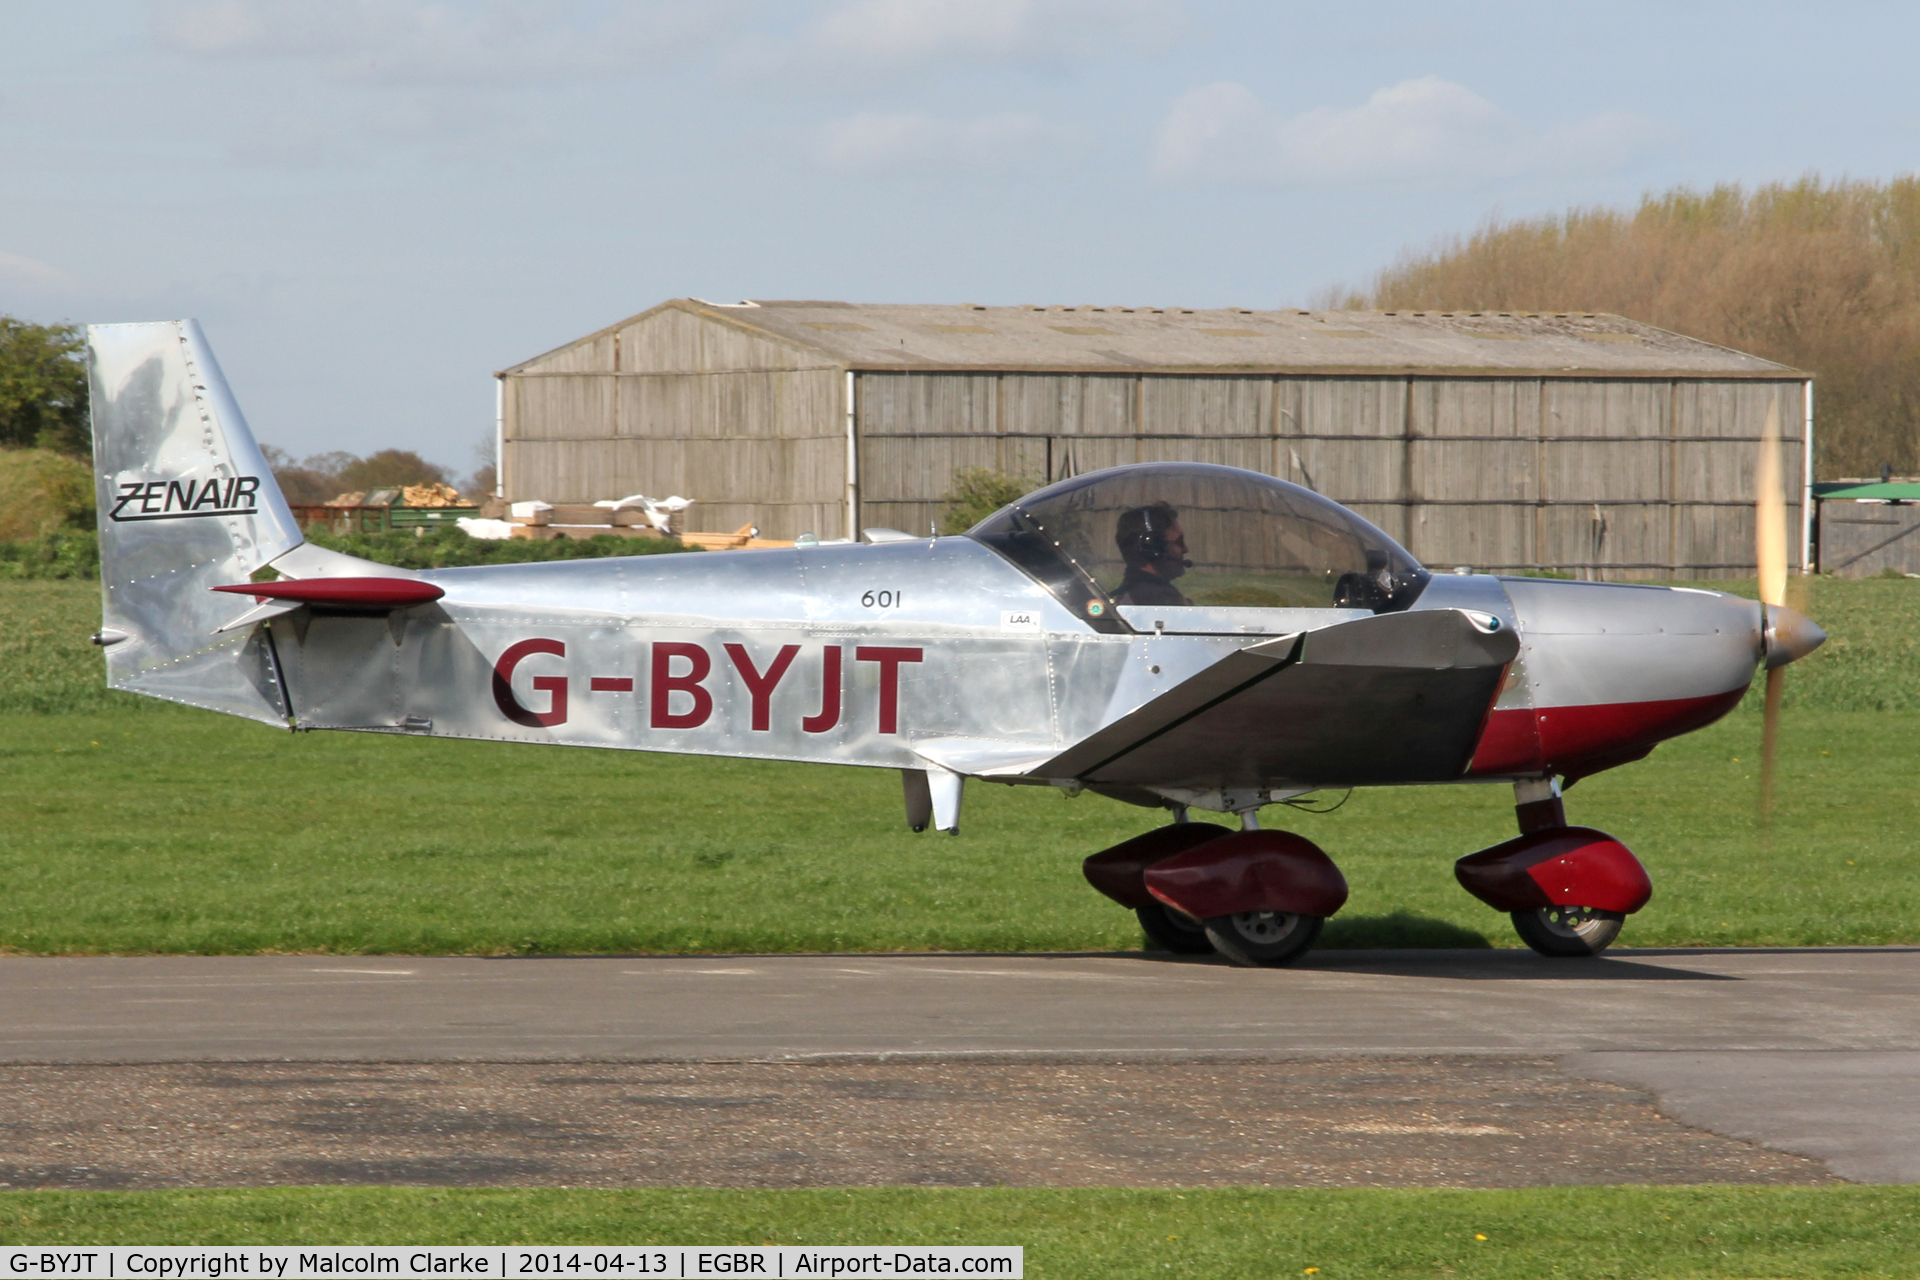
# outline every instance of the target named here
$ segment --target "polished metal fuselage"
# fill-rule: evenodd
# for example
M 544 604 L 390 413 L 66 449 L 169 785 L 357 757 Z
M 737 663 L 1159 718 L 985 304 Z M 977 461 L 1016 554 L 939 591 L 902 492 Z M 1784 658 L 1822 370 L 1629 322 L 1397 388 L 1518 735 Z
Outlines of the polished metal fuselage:
M 434 735 L 900 767 L 924 766 L 915 746 L 950 739 L 1054 751 L 1240 648 L 1278 633 L 1119 636 L 1096 634 L 1022 571 L 969 538 L 950 537 L 907 542 L 671 555 L 445 570 L 416 575 L 446 590 L 444 599 L 388 617 L 290 616 L 270 621 L 298 725 L 305 728 L 430 726 Z M 277 719 L 281 709 L 263 705 L 261 719 Z
M 1135 634 L 1101 634 L 1082 622 L 1025 573 L 968 537 L 949 537 L 908 542 L 654 556 L 434 571 L 414 575 L 446 590 L 441 601 L 375 617 L 300 609 L 262 623 L 282 673 L 284 698 L 261 698 L 257 718 L 313 729 L 332 728 L 906 768 L 938 764 L 963 773 L 1019 774 L 1245 647 L 1367 616 L 1352 610 L 1166 610 Z M 1723 593 L 1635 586 L 1449 575 L 1435 578 L 1413 607 L 1491 613 L 1519 634 L 1520 648 L 1493 710 L 1539 718 L 1735 694 L 1750 682 L 1760 650 L 1759 607 Z M 1536 774 L 1554 763 L 1545 759 L 1475 772 L 1485 778 Z

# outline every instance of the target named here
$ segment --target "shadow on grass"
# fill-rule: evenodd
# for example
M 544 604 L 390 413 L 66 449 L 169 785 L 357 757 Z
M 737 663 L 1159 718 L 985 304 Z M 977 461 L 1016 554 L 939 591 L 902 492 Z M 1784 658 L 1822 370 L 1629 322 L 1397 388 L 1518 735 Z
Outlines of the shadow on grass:
M 1492 942 L 1482 933 L 1445 921 L 1402 912 L 1373 916 L 1337 916 L 1328 921 L 1316 945 L 1317 950 L 1367 949 L 1492 949 Z

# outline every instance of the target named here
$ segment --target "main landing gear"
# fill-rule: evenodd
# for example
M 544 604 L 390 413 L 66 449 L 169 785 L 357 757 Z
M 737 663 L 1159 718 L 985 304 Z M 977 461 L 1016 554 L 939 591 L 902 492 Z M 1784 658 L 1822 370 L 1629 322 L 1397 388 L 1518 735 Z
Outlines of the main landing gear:
M 1174 822 L 1087 858 L 1082 869 L 1094 888 L 1135 911 L 1147 938 L 1162 949 L 1179 954 L 1218 953 L 1237 964 L 1255 966 L 1283 965 L 1303 955 L 1319 936 L 1326 917 L 1340 909 L 1347 897 L 1347 884 L 1338 869 L 1315 844 L 1291 833 L 1260 830 L 1251 810 L 1242 815 L 1243 829 L 1236 833 L 1212 824 L 1188 823 L 1182 809 Z
M 1542 778 L 1515 783 L 1516 812 L 1522 835 L 1461 859 L 1455 864 L 1456 877 L 1467 891 L 1498 910 L 1507 911 L 1520 938 L 1537 953 L 1551 957 L 1596 956 L 1617 938 L 1626 916 L 1642 908 L 1651 896 L 1651 882 L 1642 864 L 1623 844 L 1592 828 L 1568 826 L 1558 781 Z
M 1214 945 L 1204 924 L 1157 901 L 1134 909 L 1145 937 L 1160 950 L 1177 954 L 1208 954 L 1214 951 Z
M 1214 950 L 1237 964 L 1248 967 L 1283 965 L 1305 954 L 1320 935 L 1326 917 L 1260 910 L 1210 918 L 1203 923 L 1204 931 Z
M 1188 823 L 1183 808 L 1174 822 L 1088 857 L 1082 867 L 1093 887 L 1135 913 L 1149 942 L 1176 955 L 1213 952 L 1244 966 L 1284 965 L 1304 955 L 1349 896 L 1345 878 L 1314 843 L 1291 833 L 1260 830 L 1252 810 L 1242 813 L 1243 829 L 1236 833 L 1212 824 Z M 1455 864 L 1456 878 L 1469 893 L 1509 915 L 1521 940 L 1544 957 L 1596 956 L 1615 941 L 1627 917 L 1651 898 L 1651 882 L 1642 864 L 1623 844 L 1595 829 L 1568 825 L 1558 782 L 1540 778 L 1514 784 L 1521 836 L 1464 857 Z

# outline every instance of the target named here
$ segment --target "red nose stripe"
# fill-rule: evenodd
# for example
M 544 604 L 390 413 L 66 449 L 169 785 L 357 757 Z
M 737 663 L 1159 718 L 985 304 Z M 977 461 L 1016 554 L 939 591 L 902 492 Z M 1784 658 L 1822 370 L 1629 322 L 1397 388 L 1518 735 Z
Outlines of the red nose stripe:
M 1746 690 L 1744 686 L 1723 693 L 1684 699 L 1531 709 L 1515 708 L 1492 711 L 1469 773 L 1492 774 L 1546 770 L 1554 772 L 1578 771 L 1582 763 L 1616 755 L 1684 734 L 1716 721 L 1738 704 Z
M 213 590 L 254 596 L 259 599 L 287 600 L 296 602 L 395 608 L 438 600 L 446 593 L 439 586 L 412 579 L 376 577 L 342 577 L 338 578 L 297 579 L 268 582 L 217 586 Z

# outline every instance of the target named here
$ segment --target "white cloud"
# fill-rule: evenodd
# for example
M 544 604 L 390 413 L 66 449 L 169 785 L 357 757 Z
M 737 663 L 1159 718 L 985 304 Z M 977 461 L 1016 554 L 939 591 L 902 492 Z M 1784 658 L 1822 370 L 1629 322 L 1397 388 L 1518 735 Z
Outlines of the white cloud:
M 71 288 L 76 282 L 65 271 L 35 259 L 0 251 L 0 285 L 42 294 L 60 292 Z
M 149 27 L 162 44 L 179 52 L 208 56 L 338 53 L 352 52 L 377 23 L 378 11 L 370 4 L 339 4 L 320 1 L 308 6 L 260 0 L 163 0 L 152 7 Z
M 508 81 L 629 74 L 706 43 L 723 31 L 739 6 L 731 0 L 705 0 L 685 4 L 667 0 L 625 0 L 587 12 L 581 5 L 557 0 L 493 0 L 483 5 L 467 0 L 154 0 L 149 23 L 154 39 L 173 52 L 206 58 L 279 58 L 318 60 L 339 77 L 397 83 Z
M 1059 156 L 1073 147 L 1078 138 L 1072 130 L 1050 125 L 1031 115 L 1003 114 L 956 122 L 913 113 L 868 113 L 836 120 L 825 130 L 819 154 L 829 168 L 843 173 L 876 176 L 955 168 L 978 170 L 1015 169 Z
M 919 62 L 952 58 L 994 60 L 1080 54 L 1115 41 L 1142 42 L 1165 36 L 1178 20 L 1177 9 L 1165 0 L 841 0 L 817 22 L 812 36 L 821 47 L 875 60 Z
M 1348 108 L 1322 107 L 1289 117 L 1275 113 L 1244 85 L 1225 81 L 1191 90 L 1177 100 L 1159 132 L 1154 161 L 1155 175 L 1167 180 L 1200 180 L 1246 185 L 1309 185 L 1509 177 L 1615 169 L 1656 142 L 1661 131 L 1653 121 L 1624 112 L 1603 112 L 1566 124 L 1534 128 L 1459 84 L 1429 76 L 1380 89 L 1364 105 Z

